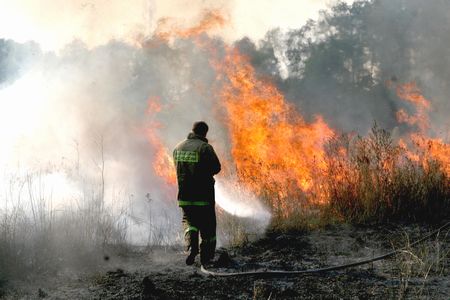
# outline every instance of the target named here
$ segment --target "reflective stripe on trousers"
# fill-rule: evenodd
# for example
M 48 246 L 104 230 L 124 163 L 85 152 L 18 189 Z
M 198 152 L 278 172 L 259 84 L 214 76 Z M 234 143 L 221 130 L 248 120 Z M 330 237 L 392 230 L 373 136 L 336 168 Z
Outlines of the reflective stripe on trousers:
M 209 205 L 205 206 L 182 206 L 183 214 L 183 224 L 185 232 L 186 249 L 196 253 L 200 252 L 201 256 L 211 258 L 214 256 L 216 244 L 216 224 L 215 205 Z M 199 246 L 199 235 L 201 238 L 201 243 Z

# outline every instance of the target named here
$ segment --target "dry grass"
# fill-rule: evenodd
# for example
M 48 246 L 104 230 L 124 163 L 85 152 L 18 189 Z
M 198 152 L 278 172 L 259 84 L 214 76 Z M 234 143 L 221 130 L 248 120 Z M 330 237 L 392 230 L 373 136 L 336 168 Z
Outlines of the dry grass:
M 245 245 L 256 240 L 261 237 L 264 233 L 267 225 L 265 220 L 259 220 L 252 218 L 246 218 L 240 217 L 230 214 L 216 206 L 217 210 L 217 220 L 218 224 L 217 229 L 217 233 L 219 240 L 219 246 L 226 246 L 237 247 Z
M 444 277 L 449 275 L 448 267 L 450 263 L 450 249 L 446 245 L 446 241 L 449 237 L 450 231 L 446 230 L 437 235 L 435 238 L 422 244 L 411 247 L 410 235 L 404 233 L 400 243 L 404 248 L 394 261 L 394 273 L 398 275 L 399 283 L 396 298 L 401 299 L 410 297 L 417 298 L 429 298 L 429 295 L 425 295 L 426 286 L 430 279 L 434 277 Z M 412 281 L 413 285 L 410 284 Z
M 375 123 L 370 134 L 366 137 L 350 135 L 342 135 L 333 139 L 327 144 L 325 157 L 326 169 L 318 170 L 315 176 L 315 185 L 308 193 L 297 189 L 297 193 L 281 201 L 275 193 L 264 198 L 273 212 L 272 228 L 293 229 L 303 230 L 337 222 L 364 223 L 376 223 L 406 221 L 421 222 L 438 222 L 450 215 L 450 178 L 445 172 L 446 167 L 425 152 L 417 153 L 420 158 L 418 161 L 410 159 L 406 149 L 399 146 L 394 142 L 389 132 L 379 128 Z M 283 202 L 282 210 L 276 204 Z
M 299 193 L 299 201 L 289 201 L 289 214 L 284 214 L 281 206 L 274 210 L 271 228 L 278 231 L 304 231 L 338 221 L 357 222 L 418 221 L 438 222 L 450 213 L 450 181 L 439 162 L 427 158 L 426 164 L 408 159 L 404 150 L 394 144 L 389 133 L 375 126 L 368 137 L 352 137 L 345 135 L 331 141 L 327 148 L 327 173 L 316 174 L 321 183 L 310 194 Z M 65 266 L 80 267 L 95 266 L 103 257 L 103 252 L 112 245 L 127 246 L 130 214 L 126 207 L 113 208 L 105 204 L 104 169 L 101 169 L 102 181 L 84 182 L 83 193 L 74 206 L 64 209 L 54 209 L 51 196 L 43 194 L 39 187 L 41 173 L 12 176 L 2 199 L 5 206 L 0 208 L 0 283 L 12 278 L 24 278 L 31 274 L 53 274 Z M 239 246 L 257 238 L 265 228 L 253 220 L 240 218 L 222 212 L 218 214 L 218 235 L 226 245 Z M 152 216 L 153 202 L 148 195 L 148 220 L 137 221 L 148 226 L 148 240 L 158 244 L 168 244 L 167 236 L 176 236 L 177 227 L 163 223 Z M 129 204 L 127 199 L 117 199 L 117 203 Z M 170 221 L 168 216 L 161 216 L 163 220 Z
M 327 194 L 329 204 L 328 209 L 345 221 L 357 222 L 376 221 L 374 222 L 395 221 L 437 221 L 448 215 L 450 204 L 450 190 L 449 179 L 440 163 L 429 157 L 425 157 L 419 162 L 413 161 L 407 157 L 405 150 L 394 144 L 388 131 L 380 129 L 375 125 L 367 138 L 359 137 L 351 139 L 347 136 L 343 136 L 332 141 L 328 146 L 328 173 L 323 178 L 323 187 Z
M 21 279 L 26 279 L 36 275 L 51 276 L 63 268 L 68 267 L 77 269 L 90 268 L 96 265 L 102 260 L 105 249 L 111 245 L 125 245 L 127 237 L 127 224 L 123 216 L 124 210 L 112 209 L 106 205 L 100 191 L 102 186 L 92 186 L 91 189 L 86 188 L 85 193 L 74 206 L 56 209 L 53 205 L 51 193 L 45 193 L 41 185 L 43 173 L 38 172 L 19 176 L 11 176 L 8 190 L 3 199 L 4 206 L 0 211 L 0 280 Z

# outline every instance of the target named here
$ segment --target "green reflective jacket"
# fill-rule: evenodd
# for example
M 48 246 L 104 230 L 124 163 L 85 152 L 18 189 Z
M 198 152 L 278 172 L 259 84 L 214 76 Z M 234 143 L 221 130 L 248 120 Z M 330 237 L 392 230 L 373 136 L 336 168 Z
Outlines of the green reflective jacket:
M 173 152 L 173 156 L 177 171 L 178 191 L 178 200 L 180 206 L 187 206 L 192 205 L 203 206 L 215 203 L 214 188 L 215 181 L 213 176 L 221 171 L 221 166 L 218 158 L 212 146 L 208 142 L 206 138 L 190 133 L 187 139 L 177 145 Z

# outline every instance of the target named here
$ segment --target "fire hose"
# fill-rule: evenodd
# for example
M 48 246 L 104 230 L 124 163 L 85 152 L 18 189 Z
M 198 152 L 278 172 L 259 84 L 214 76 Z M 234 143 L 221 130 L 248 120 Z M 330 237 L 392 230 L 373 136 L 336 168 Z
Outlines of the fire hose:
M 201 268 L 201 272 L 208 275 L 219 277 L 227 277 L 250 276 L 278 276 L 282 275 L 286 276 L 291 275 L 300 275 L 315 274 L 341 270 L 362 265 L 389 258 L 397 254 L 406 250 L 406 246 L 402 248 L 398 249 L 379 256 L 368 259 L 361 260 L 356 262 L 340 265 L 313 269 L 301 270 L 294 271 L 278 270 L 249 271 L 241 272 L 217 272 L 206 269 L 202 264 Z M 450 221 L 448 222 L 424 237 L 410 244 L 410 248 L 424 242 L 425 241 L 438 234 L 444 229 L 450 226 Z

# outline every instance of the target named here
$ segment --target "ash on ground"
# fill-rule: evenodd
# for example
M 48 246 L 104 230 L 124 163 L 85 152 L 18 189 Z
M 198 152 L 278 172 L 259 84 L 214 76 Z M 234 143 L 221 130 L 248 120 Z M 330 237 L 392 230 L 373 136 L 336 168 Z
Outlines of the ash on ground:
M 239 247 L 217 250 L 215 261 L 209 269 L 218 272 L 233 272 L 257 270 L 303 270 L 343 264 L 377 256 L 387 252 L 407 246 L 400 254 L 392 258 L 345 270 L 313 275 L 293 276 L 215 277 L 201 274 L 199 262 L 192 266 L 184 266 L 185 255 L 180 247 L 164 248 L 138 248 L 130 254 L 114 255 L 105 255 L 103 269 L 92 273 L 63 275 L 26 283 L 10 283 L 4 297 L 8 299 L 210 299 L 394 299 L 447 299 L 450 294 L 450 234 L 449 229 L 421 244 L 411 248 L 407 245 L 432 231 L 431 227 L 418 225 L 398 226 L 376 226 L 358 227 L 347 225 L 336 225 L 308 232 L 270 232 L 257 241 Z

